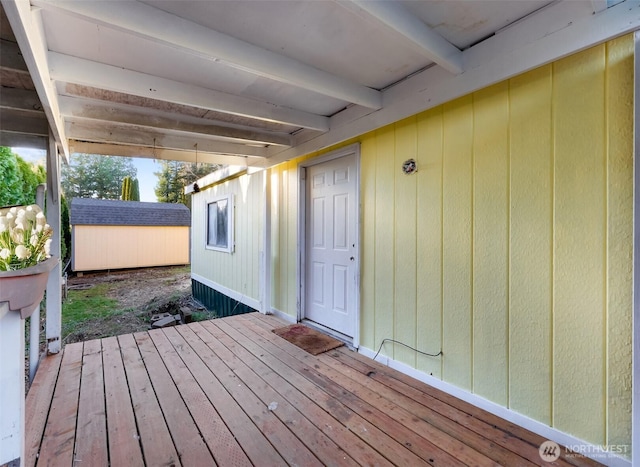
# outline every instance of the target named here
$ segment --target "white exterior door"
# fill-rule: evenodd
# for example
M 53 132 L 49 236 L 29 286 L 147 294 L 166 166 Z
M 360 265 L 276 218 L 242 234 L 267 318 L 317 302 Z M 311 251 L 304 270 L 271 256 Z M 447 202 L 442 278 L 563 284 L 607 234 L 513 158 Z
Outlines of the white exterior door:
M 304 314 L 305 318 L 350 337 L 354 336 L 357 309 L 357 227 L 357 184 L 355 155 L 350 155 L 306 168 L 306 199 L 305 220 L 306 232 Z

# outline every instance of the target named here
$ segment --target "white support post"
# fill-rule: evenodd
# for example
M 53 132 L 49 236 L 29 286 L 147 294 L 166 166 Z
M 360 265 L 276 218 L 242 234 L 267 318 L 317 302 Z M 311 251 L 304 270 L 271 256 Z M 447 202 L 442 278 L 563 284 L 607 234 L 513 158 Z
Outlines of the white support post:
M 271 314 L 271 269 L 272 265 L 271 256 L 271 233 L 272 229 L 271 222 L 271 169 L 263 170 L 263 195 L 264 199 L 263 214 L 263 248 L 261 270 L 261 276 L 260 281 L 261 285 L 262 313 L 267 314 Z
M 25 322 L 21 319 L 20 312 L 10 311 L 8 302 L 1 302 L 0 307 L 0 443 L 0 465 L 19 466 L 24 465 L 24 452 L 25 438 L 24 434 L 25 420 L 25 380 L 24 376 L 25 354 Z
M 30 331 L 29 352 L 29 381 L 33 382 L 39 364 L 40 350 L 40 305 L 39 303 L 29 318 Z M 41 184 L 37 186 L 36 199 L 36 203 L 44 212 L 45 204 L 45 200 L 46 184 Z
M 635 36 L 635 48 L 634 117 L 634 206 L 633 221 L 634 225 L 633 246 L 633 286 L 632 357 L 633 361 L 632 380 L 632 465 L 640 465 L 640 132 L 640 50 L 640 31 L 636 31 Z
M 47 221 L 53 230 L 53 234 L 50 251 L 53 256 L 60 257 L 61 251 L 60 243 L 61 239 L 60 167 L 60 163 L 55 140 L 50 132 L 47 156 L 47 170 L 46 215 Z M 47 353 L 52 354 L 60 352 L 61 348 L 62 281 L 61 276 L 61 260 L 50 272 L 47 284 L 46 301 L 46 327 Z

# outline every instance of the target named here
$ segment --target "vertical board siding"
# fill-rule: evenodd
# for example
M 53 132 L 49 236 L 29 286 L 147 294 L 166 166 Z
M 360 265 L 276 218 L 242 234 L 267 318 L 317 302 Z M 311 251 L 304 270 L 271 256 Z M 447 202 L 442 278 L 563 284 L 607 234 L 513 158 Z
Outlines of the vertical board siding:
M 361 205 L 362 221 L 362 236 L 360 270 L 361 274 L 360 280 L 361 290 L 375 290 L 376 278 L 374 273 L 376 269 L 376 204 L 372 202 L 366 202 L 366 200 L 375 200 L 376 194 L 376 175 L 377 171 L 376 158 L 376 138 L 368 138 L 361 144 L 361 199 L 365 201 Z M 375 335 L 375 312 L 376 306 L 375 293 L 361 294 L 360 311 L 360 344 L 367 348 L 376 348 Z
M 297 248 L 297 191 L 298 184 L 296 163 L 286 162 L 271 169 L 272 232 L 271 236 L 272 240 L 272 307 L 295 317 L 297 314 L 296 295 L 296 288 L 297 280 L 296 276 Z
M 473 392 L 503 406 L 508 404 L 508 294 L 509 206 L 509 156 L 508 152 L 509 132 L 509 104 L 508 83 L 504 82 L 474 94 L 474 124 L 473 143 L 474 177 L 473 210 L 474 214 L 473 241 Z
M 259 268 L 256 261 L 260 256 L 262 248 L 261 238 L 262 224 L 261 208 L 264 204 L 262 184 L 267 172 L 261 172 L 250 176 L 246 175 L 226 181 L 193 195 L 192 204 L 192 213 L 194 219 L 192 231 L 192 272 L 211 280 L 216 283 L 237 292 L 242 296 L 260 301 L 259 282 Z M 206 235 L 207 203 L 215 198 L 230 193 L 234 193 L 234 235 L 235 247 L 233 253 L 229 253 L 206 249 Z
M 376 169 L 375 226 L 375 267 L 374 274 L 375 288 L 368 292 L 374 294 L 375 306 L 375 329 L 374 338 L 376 349 L 380 346 L 384 338 L 393 338 L 394 322 L 395 281 L 396 271 L 394 258 L 395 206 L 394 200 L 395 180 L 394 173 L 398 168 L 395 163 L 394 155 L 395 151 L 395 133 L 392 125 L 375 132 L 376 146 Z M 395 345 L 388 343 L 384 349 L 387 355 L 394 356 Z
M 595 444 L 631 444 L 631 328 L 633 39 L 628 36 L 558 61 L 357 138 L 361 145 L 361 345 L 376 351 L 384 338 L 393 338 L 427 353 L 444 352 L 440 358 L 428 357 L 388 342 L 382 353 L 536 420 Z M 298 160 L 282 164 L 270 170 L 272 190 L 272 306 L 294 317 L 297 313 Z M 418 173 L 407 177 L 401 173 L 400 164 L 413 156 L 418 162 Z M 257 288 L 257 271 L 246 272 Z M 249 190 L 251 199 L 261 200 L 261 192 Z M 224 276 L 227 260 L 217 270 L 217 277 Z M 260 219 L 258 208 L 251 219 Z
M 553 156 L 550 150 L 552 137 L 551 118 L 552 66 L 546 66 L 510 80 L 510 173 L 509 326 L 509 406 L 514 410 L 547 424 L 551 423 L 552 368 L 551 362 L 552 346 L 552 301 L 553 279 L 552 271 L 553 201 Z
M 406 345 L 416 348 L 416 334 L 417 258 L 417 177 L 405 175 L 400 169 L 405 160 L 416 158 L 417 148 L 417 131 L 416 118 L 414 117 L 395 124 L 395 158 L 392 172 L 395 177 L 395 220 L 394 224 L 395 230 L 395 261 L 404 266 L 397 269 L 395 276 L 394 317 L 394 338 L 400 338 Z M 394 349 L 395 358 L 416 367 L 416 352 L 401 346 Z
M 632 256 L 633 226 L 628 221 L 633 208 L 633 193 L 628 189 L 633 183 L 633 128 L 628 121 L 628 116 L 633 110 L 633 61 L 633 42 L 622 37 L 607 44 L 606 92 L 607 106 L 606 111 L 607 167 L 607 222 L 608 226 L 606 286 L 607 294 L 607 346 L 606 350 L 607 362 L 607 405 L 606 409 L 607 417 L 607 445 L 628 445 L 631 439 L 631 425 L 615 423 L 631 414 L 631 371 L 632 363 L 631 346 L 633 325 L 630 310 L 632 306 L 632 265 L 630 260 Z
M 444 105 L 443 176 L 443 347 L 443 378 L 448 381 L 464 389 L 472 390 L 473 337 L 472 333 L 473 239 L 472 233 L 473 215 L 473 111 L 472 96 L 466 96 L 456 101 Z
M 443 266 L 442 257 L 443 234 L 442 205 L 443 201 L 442 190 L 443 164 L 443 108 L 439 107 L 418 117 L 417 128 L 418 145 L 416 158 L 418 165 L 418 171 L 415 175 L 417 182 L 417 254 L 418 258 L 417 269 L 417 315 L 416 319 L 417 349 L 430 354 L 437 354 L 442 347 Z M 436 377 L 442 377 L 442 358 L 417 354 L 417 369 Z
M 362 314 L 363 344 L 371 341 L 372 328 L 375 351 L 383 338 L 394 338 L 425 352 L 444 351 L 439 360 L 386 344 L 383 353 L 539 421 L 596 444 L 630 443 L 630 429 L 631 203 L 632 199 L 631 40 L 627 38 L 580 53 L 362 137 L 363 249 Z M 419 173 L 406 178 L 399 173 L 401 162 L 414 155 L 419 162 Z
M 554 240 L 553 341 L 553 424 L 561 430 L 570 432 L 584 439 L 604 441 L 605 393 L 604 363 L 605 347 L 605 272 L 604 264 L 606 239 L 605 186 L 604 107 L 604 45 L 567 58 L 553 65 Z

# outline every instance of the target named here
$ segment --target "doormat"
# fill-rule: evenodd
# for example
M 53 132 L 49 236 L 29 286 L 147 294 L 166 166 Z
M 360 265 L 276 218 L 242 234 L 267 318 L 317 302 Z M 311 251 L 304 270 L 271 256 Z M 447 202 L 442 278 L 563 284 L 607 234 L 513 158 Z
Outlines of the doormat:
M 292 325 L 275 329 L 272 331 L 279 336 L 313 355 L 317 355 L 344 345 L 344 343 L 340 341 L 301 324 L 294 324 Z

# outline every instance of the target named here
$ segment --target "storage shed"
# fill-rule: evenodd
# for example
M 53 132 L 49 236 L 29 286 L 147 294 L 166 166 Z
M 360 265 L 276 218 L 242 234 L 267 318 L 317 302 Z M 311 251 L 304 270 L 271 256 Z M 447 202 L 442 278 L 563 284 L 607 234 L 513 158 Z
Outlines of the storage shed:
M 72 271 L 102 270 L 189 264 L 190 213 L 186 205 L 178 204 L 75 198 L 70 203 L 70 221 L 72 232 Z

